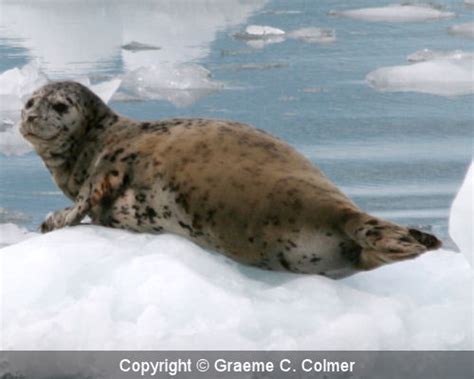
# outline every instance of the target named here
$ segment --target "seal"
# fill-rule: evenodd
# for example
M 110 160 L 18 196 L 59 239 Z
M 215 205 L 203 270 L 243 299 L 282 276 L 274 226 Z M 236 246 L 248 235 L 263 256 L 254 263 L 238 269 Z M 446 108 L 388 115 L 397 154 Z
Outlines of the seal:
M 90 90 L 78 83 L 63 81 L 48 84 L 34 92 L 24 106 L 20 131 L 43 160 L 58 186 L 74 203 L 71 207 L 49 214 L 41 226 L 42 232 L 79 224 L 87 214 L 94 224 L 149 233 L 169 232 L 186 237 L 202 247 L 221 253 L 239 262 L 270 270 L 326 275 L 334 279 L 387 264 L 414 258 L 427 251 L 439 248 L 442 244 L 435 236 L 374 217 L 362 211 L 347 197 L 313 164 L 289 145 L 262 130 L 234 121 L 199 119 L 177 119 L 143 122 L 120 116 L 107 106 Z

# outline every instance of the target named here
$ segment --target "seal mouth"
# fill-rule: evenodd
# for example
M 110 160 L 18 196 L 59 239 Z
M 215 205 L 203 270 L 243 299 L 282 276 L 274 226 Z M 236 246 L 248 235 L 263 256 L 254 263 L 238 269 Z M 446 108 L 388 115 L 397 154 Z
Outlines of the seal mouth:
M 59 133 L 56 134 L 50 137 L 43 137 L 36 135 L 38 134 L 33 133 L 30 131 L 24 131 L 20 129 L 20 131 L 22 135 L 25 139 L 32 140 L 47 141 L 51 141 L 58 137 Z

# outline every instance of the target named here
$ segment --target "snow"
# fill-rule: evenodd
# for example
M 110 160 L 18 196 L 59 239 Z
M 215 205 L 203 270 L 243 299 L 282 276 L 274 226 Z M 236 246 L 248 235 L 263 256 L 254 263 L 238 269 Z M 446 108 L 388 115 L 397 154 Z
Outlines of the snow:
M 443 11 L 427 4 L 396 4 L 383 7 L 366 8 L 341 11 L 330 11 L 331 15 L 348 17 L 359 20 L 377 22 L 416 22 L 436 20 L 455 17 L 455 13 Z
M 448 32 L 453 35 L 457 35 L 469 38 L 474 38 L 474 22 L 470 22 L 468 23 L 458 24 L 453 26 L 448 29 Z
M 0 250 L 0 264 L 2 279 L 2 333 L 0 349 L 132 349 L 207 349 L 224 350 L 228 349 L 377 350 L 468 350 L 473 348 L 472 295 L 474 273 L 463 254 L 442 250 L 427 253 L 418 259 L 391 265 L 336 281 L 324 277 L 270 272 L 240 265 L 222 256 L 209 252 L 178 236 L 139 234 L 97 226 L 83 225 L 37 236 L 11 224 L 3 224 L 0 229 L 1 243 L 15 243 Z M 472 236 L 472 184 L 473 170 L 472 166 L 451 210 L 450 234 L 472 263 L 472 242 L 457 236 Z
M 195 64 L 163 64 L 159 65 L 143 67 L 124 74 L 122 89 L 126 91 L 131 98 L 142 100 L 167 100 L 177 106 L 186 106 L 191 104 L 200 98 L 223 88 L 223 84 L 212 80 L 210 72 L 202 66 Z
M 449 223 L 449 229 L 450 235 L 469 262 L 473 267 L 473 255 L 474 247 L 473 243 L 474 233 L 474 206 L 473 202 L 474 192 L 474 164 L 471 162 L 468 172 L 460 189 L 453 203 Z
M 462 255 L 444 251 L 437 251 L 415 261 L 390 266 L 341 281 L 334 281 L 323 277 L 273 273 L 242 266 L 223 257 L 205 251 L 183 239 L 172 235 L 152 236 L 90 226 L 80 226 L 29 239 L 2 250 L 3 306 L 3 330 L 2 349 L 284 349 L 465 349 L 472 347 L 471 306 L 472 273 Z
M 426 93 L 444 96 L 450 96 L 465 95 L 474 93 L 474 53 L 466 52 L 458 52 L 444 56 L 434 56 L 434 59 L 430 59 L 425 53 L 424 59 L 419 59 L 419 53 L 417 59 L 422 61 L 414 64 L 398 66 L 384 67 L 371 72 L 365 77 L 370 86 L 380 91 L 401 92 L 417 92 Z

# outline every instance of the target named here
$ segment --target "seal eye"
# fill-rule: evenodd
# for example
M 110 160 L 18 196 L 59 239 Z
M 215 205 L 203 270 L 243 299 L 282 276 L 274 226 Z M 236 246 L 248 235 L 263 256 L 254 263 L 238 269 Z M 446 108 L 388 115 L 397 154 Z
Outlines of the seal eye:
M 32 107 L 34 103 L 34 100 L 33 99 L 29 99 L 25 105 L 25 109 L 28 109 Z
M 53 111 L 54 109 L 57 113 L 62 114 L 67 111 L 68 106 L 65 104 L 61 102 L 59 102 L 52 105 Z

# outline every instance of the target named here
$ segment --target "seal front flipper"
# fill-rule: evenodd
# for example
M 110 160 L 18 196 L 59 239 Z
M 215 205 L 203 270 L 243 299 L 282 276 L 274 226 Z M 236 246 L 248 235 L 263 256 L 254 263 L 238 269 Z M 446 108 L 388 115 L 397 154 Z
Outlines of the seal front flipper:
M 364 213 L 352 215 L 346 223 L 344 227 L 345 232 L 362 248 L 359 258 L 356 264 L 361 270 L 370 270 L 389 263 L 415 258 L 428 251 L 440 248 L 442 244 L 435 236 L 415 229 L 409 229 L 387 221 L 379 219 Z
M 93 176 L 84 183 L 76 199 L 74 206 L 50 213 L 40 227 L 40 232 L 45 233 L 68 226 L 78 225 L 91 210 L 103 203 L 106 198 L 113 196 L 116 189 L 120 187 L 125 177 L 116 170 L 112 170 L 104 175 Z
M 86 214 L 82 212 L 82 207 L 76 204 L 75 206 L 66 208 L 65 209 L 49 213 L 46 218 L 44 222 L 40 225 L 40 229 L 41 233 L 46 233 L 67 226 L 71 226 L 79 224 Z

